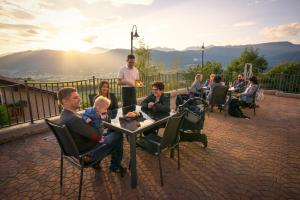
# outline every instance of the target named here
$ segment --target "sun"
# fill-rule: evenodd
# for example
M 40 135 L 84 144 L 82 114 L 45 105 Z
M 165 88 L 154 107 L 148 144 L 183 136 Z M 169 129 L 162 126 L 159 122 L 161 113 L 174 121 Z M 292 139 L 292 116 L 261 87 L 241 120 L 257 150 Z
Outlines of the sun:
M 76 9 L 70 9 L 63 12 L 56 12 L 51 15 L 47 16 L 46 20 L 51 26 L 55 30 L 45 45 L 46 48 L 61 50 L 72 50 L 85 51 L 91 47 L 91 44 L 83 40 L 90 34 L 84 27 L 83 24 L 87 19 L 81 15 L 80 11 Z

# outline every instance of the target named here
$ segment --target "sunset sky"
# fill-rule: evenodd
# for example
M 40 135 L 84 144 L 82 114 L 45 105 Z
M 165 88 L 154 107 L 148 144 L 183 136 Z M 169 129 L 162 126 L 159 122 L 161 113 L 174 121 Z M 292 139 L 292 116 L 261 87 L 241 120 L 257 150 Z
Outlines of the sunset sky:
M 294 0 L 50 0 L 0 0 L 0 54 L 25 50 L 48 49 L 71 50 L 86 51 L 94 47 L 113 48 L 130 48 L 130 32 L 133 24 L 137 25 L 139 34 L 143 40 L 150 48 L 159 46 L 173 48 L 180 50 L 190 46 L 201 46 L 203 41 L 206 45 L 226 45 L 249 44 L 277 41 L 289 41 L 300 45 L 300 0 Z

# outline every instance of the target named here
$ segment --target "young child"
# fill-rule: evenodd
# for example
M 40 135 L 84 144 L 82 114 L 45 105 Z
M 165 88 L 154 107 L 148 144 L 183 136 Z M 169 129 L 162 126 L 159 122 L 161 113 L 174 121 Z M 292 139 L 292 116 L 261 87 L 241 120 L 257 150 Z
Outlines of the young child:
M 101 123 L 103 120 L 106 121 L 108 120 L 107 110 L 110 104 L 110 100 L 108 98 L 101 96 L 100 96 L 95 99 L 95 101 L 93 107 L 90 107 L 86 109 L 82 116 L 82 118 L 84 121 L 92 126 L 97 129 L 102 129 L 102 133 L 105 135 L 107 132 L 107 128 L 103 128 L 102 123 Z M 99 141 L 100 143 L 104 142 L 104 138 L 102 137 L 101 141 Z

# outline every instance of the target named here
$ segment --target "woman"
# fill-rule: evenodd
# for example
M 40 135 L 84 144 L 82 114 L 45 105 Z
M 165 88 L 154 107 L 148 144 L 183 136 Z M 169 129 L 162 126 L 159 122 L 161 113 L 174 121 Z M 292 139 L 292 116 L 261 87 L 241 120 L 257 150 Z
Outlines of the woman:
M 254 95 L 256 91 L 257 91 L 259 86 L 258 85 L 258 81 L 256 77 L 257 76 L 252 76 L 249 80 L 250 82 L 244 92 L 237 94 L 237 97 L 239 97 L 240 105 L 242 106 L 246 106 L 246 107 L 251 105 L 252 104 L 255 97 Z
M 212 84 L 215 77 L 215 74 L 211 74 L 210 77 L 210 79 L 206 80 L 204 85 L 207 87 L 208 87 Z
M 159 81 L 157 81 L 152 84 L 152 94 L 151 94 L 141 103 L 142 109 L 142 110 L 147 112 L 147 111 L 154 115 L 153 116 L 153 117 L 158 119 L 164 116 L 169 115 L 170 109 L 170 97 L 163 93 L 164 88 L 164 84 Z M 164 124 L 159 127 L 156 127 L 147 131 L 143 133 L 144 135 L 153 134 L 157 134 L 160 127 L 164 127 L 166 125 Z
M 195 79 L 193 83 L 189 92 L 191 97 L 196 96 L 202 96 L 202 87 L 201 82 L 203 78 L 203 75 L 201 74 L 196 74 Z
M 210 102 L 212 97 L 213 88 L 217 86 L 222 86 L 223 84 L 221 82 L 222 79 L 221 76 L 217 75 L 216 76 L 215 75 L 212 83 L 211 83 L 209 87 L 209 91 L 207 97 L 208 102 Z
M 170 111 L 170 98 L 166 95 L 163 93 L 164 87 L 164 86 L 163 82 L 157 81 L 152 84 L 152 94 L 149 95 L 142 103 L 142 109 L 144 110 L 153 112 L 154 114 L 159 113 L 163 114 L 164 113 L 168 114 Z
M 116 97 L 114 93 L 110 93 L 109 90 L 109 82 L 105 80 L 104 80 L 100 82 L 98 89 L 98 94 L 95 98 L 95 100 L 98 96 L 102 96 L 108 98 L 111 102 L 111 103 L 108 109 L 109 111 L 118 109 L 118 102 Z

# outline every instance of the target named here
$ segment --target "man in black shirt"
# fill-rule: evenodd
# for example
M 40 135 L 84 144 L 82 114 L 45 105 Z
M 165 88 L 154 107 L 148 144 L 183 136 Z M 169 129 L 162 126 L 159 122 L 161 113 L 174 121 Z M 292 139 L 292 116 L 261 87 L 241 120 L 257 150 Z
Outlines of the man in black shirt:
M 122 158 L 123 147 L 122 144 L 122 135 L 119 133 L 112 132 L 105 136 L 104 137 L 104 141 L 101 141 L 101 136 L 102 134 L 100 130 L 94 128 L 85 122 L 80 118 L 76 112 L 80 105 L 80 97 L 75 88 L 62 88 L 58 93 L 58 98 L 63 107 L 63 109 L 60 118 L 60 124 L 63 124 L 67 126 L 78 148 L 80 153 L 83 153 L 95 149 L 91 155 L 91 159 L 94 160 L 105 157 L 111 153 L 112 157 L 110 168 L 110 170 L 116 172 L 120 170 L 124 170 L 120 165 Z M 95 165 L 94 168 L 99 168 L 99 163 L 96 167 Z

